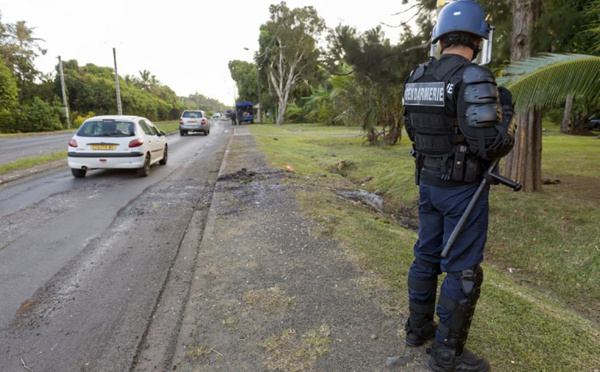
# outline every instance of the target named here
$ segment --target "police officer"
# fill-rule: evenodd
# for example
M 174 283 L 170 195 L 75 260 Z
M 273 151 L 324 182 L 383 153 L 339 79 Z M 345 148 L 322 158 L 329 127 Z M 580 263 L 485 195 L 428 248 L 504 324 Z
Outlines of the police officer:
M 489 363 L 465 348 L 471 322 L 479 296 L 483 277 L 481 265 L 488 226 L 488 189 L 485 190 L 448 257 L 442 258 L 440 253 L 476 190 L 484 172 L 493 160 L 503 157 L 511 150 L 514 142 L 515 123 L 512 119 L 512 98 L 505 88 L 497 87 L 494 76 L 489 70 L 477 64 L 489 62 L 493 29 L 485 20 L 485 13 L 480 5 L 470 0 L 458 0 L 443 7 L 432 33 L 432 46 L 441 48 L 441 56 L 437 59 L 433 57 L 416 68 L 407 79 L 404 90 L 405 126 L 413 145 L 416 167 L 416 179 L 419 186 L 419 236 L 414 248 L 415 259 L 408 273 L 409 307 L 405 343 L 409 346 L 420 346 L 434 338 L 427 366 L 431 371 L 489 371 Z M 447 273 L 442 285 L 436 308 L 436 294 L 439 274 Z M 439 325 L 433 320 L 437 309 Z

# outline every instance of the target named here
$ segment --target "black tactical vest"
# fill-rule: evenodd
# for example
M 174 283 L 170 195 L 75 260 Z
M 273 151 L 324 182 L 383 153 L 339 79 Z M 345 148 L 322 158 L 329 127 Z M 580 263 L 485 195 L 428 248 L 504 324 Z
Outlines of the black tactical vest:
M 424 64 L 418 66 L 409 77 L 405 85 L 403 101 L 413 132 L 414 149 L 416 153 L 417 177 L 430 184 L 442 186 L 452 186 L 466 183 L 451 179 L 453 160 L 457 153 L 463 148 L 466 154 L 466 146 L 458 125 L 456 109 L 456 91 L 461 80 L 463 68 L 472 63 L 465 58 L 454 55 L 447 55 L 438 60 L 432 59 Z

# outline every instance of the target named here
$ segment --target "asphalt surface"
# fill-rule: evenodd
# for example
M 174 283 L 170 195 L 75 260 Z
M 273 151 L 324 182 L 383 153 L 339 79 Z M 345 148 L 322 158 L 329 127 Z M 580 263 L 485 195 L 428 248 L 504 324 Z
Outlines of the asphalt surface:
M 153 166 L 149 177 L 138 177 L 134 170 L 95 170 L 82 179 L 73 178 L 65 162 L 58 168 L 31 176 L 16 177 L 0 186 L 0 365 L 0 371 L 90 371 L 127 371 L 133 368 L 142 347 L 150 343 L 160 358 L 152 361 L 160 364 L 164 358 L 171 359 L 182 312 L 188 294 L 195 257 L 219 167 L 231 132 L 226 124 L 214 128 L 209 136 L 172 136 L 167 166 Z
M 0 137 L 0 164 L 4 164 L 21 158 L 37 156 L 42 156 L 67 150 L 68 142 L 74 133 L 59 133 L 53 134 L 16 137 Z

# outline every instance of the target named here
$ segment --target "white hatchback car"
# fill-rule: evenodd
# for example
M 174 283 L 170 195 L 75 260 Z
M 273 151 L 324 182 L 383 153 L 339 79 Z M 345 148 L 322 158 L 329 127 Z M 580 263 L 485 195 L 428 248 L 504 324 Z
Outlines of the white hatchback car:
M 92 117 L 86 120 L 77 131 L 68 144 L 68 163 L 74 177 L 78 178 L 85 177 L 86 171 L 94 169 L 137 169 L 139 175 L 144 177 L 149 175 L 151 165 L 157 162 L 162 165 L 167 164 L 168 152 L 168 147 L 165 133 L 157 129 L 150 120 L 137 116 L 112 115 Z

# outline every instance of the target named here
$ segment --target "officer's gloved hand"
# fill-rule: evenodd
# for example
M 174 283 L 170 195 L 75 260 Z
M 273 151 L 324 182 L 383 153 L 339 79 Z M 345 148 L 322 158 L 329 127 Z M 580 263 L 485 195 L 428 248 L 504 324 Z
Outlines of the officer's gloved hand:
M 513 106 L 512 98 L 512 94 L 507 88 L 500 86 L 498 87 L 500 102 L 502 106 Z
M 511 120 L 514 113 L 514 107 L 512 99 L 512 94 L 506 87 L 498 87 L 500 103 L 502 107 L 503 115 L 503 124 L 508 124 Z

